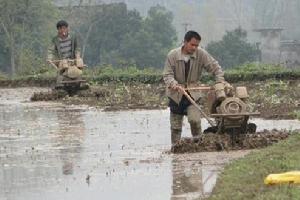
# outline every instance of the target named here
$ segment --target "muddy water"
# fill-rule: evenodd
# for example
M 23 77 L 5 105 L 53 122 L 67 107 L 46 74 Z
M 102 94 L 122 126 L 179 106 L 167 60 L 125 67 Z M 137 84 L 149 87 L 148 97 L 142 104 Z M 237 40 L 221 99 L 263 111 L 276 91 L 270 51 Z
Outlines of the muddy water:
M 219 152 L 173 155 L 165 153 L 170 147 L 169 122 L 169 114 L 168 110 L 104 112 L 97 109 L 85 106 L 62 105 L 57 103 L 29 102 L 29 99 L 33 92 L 47 89 L 27 88 L 20 88 L 16 89 L 0 89 L 0 200 L 61 199 L 71 200 L 82 199 L 158 199 L 167 200 L 195 199 L 209 195 L 216 181 L 217 175 L 225 164 L 232 160 L 243 156 L 250 151 Z M 300 128 L 300 123 L 296 121 L 274 121 L 255 119 L 259 129 L 285 128 L 289 129 Z M 189 136 L 189 124 L 185 121 L 183 136 Z M 204 128 L 208 125 L 203 121 Z

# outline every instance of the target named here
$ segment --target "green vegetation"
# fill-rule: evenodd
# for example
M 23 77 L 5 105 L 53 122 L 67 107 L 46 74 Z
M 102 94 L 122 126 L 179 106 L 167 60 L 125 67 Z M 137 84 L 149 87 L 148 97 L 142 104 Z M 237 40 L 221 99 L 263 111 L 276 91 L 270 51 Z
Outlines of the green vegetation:
M 123 68 L 114 68 L 110 65 L 109 65 L 107 66 L 106 66 L 95 68 L 85 71 L 85 72 L 84 76 L 94 84 L 108 82 L 112 81 L 117 82 L 129 82 L 150 83 L 157 83 L 161 82 L 162 78 L 162 71 L 154 68 L 151 68 L 139 69 L 135 66 Z
M 42 0 L 38 1 L 32 0 L 22 1 L 14 0 L 8 1 L 4 0 L 0 0 L 0 44 L 1 48 L 0 55 L 0 70 L 14 75 L 18 73 L 22 73 L 33 66 L 39 68 L 42 58 L 46 51 L 48 43 L 51 39 L 51 35 L 55 31 L 52 27 L 56 20 L 58 11 L 52 4 L 52 0 Z
M 142 17 L 138 11 L 134 10 L 128 10 L 125 3 L 116 3 L 96 5 L 88 3 L 83 6 L 57 8 L 54 4 L 52 0 L 43 0 L 39 1 L 29 0 L 20 2 L 16 0 L 6 1 L 0 0 L 0 46 L 2 47 L 0 51 L 0 71 L 7 73 L 12 77 L 25 76 L 32 76 L 36 77 L 46 71 L 45 60 L 47 52 L 47 48 L 50 44 L 51 39 L 56 35 L 56 24 L 59 19 L 65 19 L 69 22 L 71 30 L 77 33 L 81 39 L 82 54 L 86 63 L 91 66 L 110 64 L 121 68 L 125 66 L 135 65 L 141 68 L 151 67 L 162 68 L 165 56 L 175 43 L 176 39 L 176 32 L 172 24 L 173 15 L 163 7 L 157 6 L 150 8 L 146 17 Z
M 277 73 L 292 72 L 293 70 L 287 68 L 280 65 L 265 64 L 255 63 L 246 63 L 244 64 L 239 66 L 226 70 L 226 72 L 231 73 L 265 73 L 263 74 Z
M 225 77 L 229 82 L 246 81 L 263 81 L 268 79 L 289 80 L 294 80 L 299 79 L 300 75 L 300 70 L 291 70 L 279 65 L 273 65 L 253 63 L 246 63 L 246 64 L 230 69 L 226 70 L 225 73 Z
M 300 77 L 300 70 L 292 70 L 285 68 L 281 66 L 273 65 L 267 65 L 261 64 L 250 63 L 225 71 L 225 75 L 226 79 L 230 82 L 262 80 L 272 79 L 287 80 L 292 79 L 296 79 Z M 162 80 L 162 70 L 153 68 L 148 68 L 140 69 L 133 65 L 130 67 L 115 68 L 110 65 L 98 67 L 88 69 L 85 73 L 87 78 L 91 78 L 96 79 L 101 82 L 101 79 L 109 80 L 109 76 L 113 80 L 117 80 L 122 81 L 122 77 L 130 77 L 128 80 L 132 79 L 137 81 L 147 79 L 149 80 L 149 83 L 154 83 L 158 82 Z M 278 89 L 278 86 L 283 90 L 286 85 L 283 81 L 274 81 L 270 84 L 269 89 L 270 93 L 274 89 Z M 208 82 L 212 80 L 211 75 L 205 73 L 201 80 L 204 82 Z
M 173 46 L 176 40 L 176 33 L 175 29 L 172 25 L 173 18 L 172 14 L 163 7 L 157 6 L 150 8 L 146 17 L 143 18 L 137 10 L 128 10 L 125 3 L 113 3 L 94 6 L 80 6 L 76 8 L 62 10 L 63 14 L 77 32 L 81 35 L 83 50 L 83 56 L 88 65 L 93 66 L 107 64 L 120 67 L 134 64 L 140 68 L 151 67 L 162 68 L 167 53 Z
M 197 15 L 199 19 L 205 19 L 202 23 L 209 23 L 209 29 L 200 31 L 205 42 L 223 33 L 219 24 L 225 22 L 214 19 L 225 18 L 227 14 L 223 13 L 224 3 L 217 2 L 200 2 L 194 1 L 175 4 L 169 0 L 166 4 L 168 9 L 176 10 L 174 23 L 172 13 L 163 7 L 157 6 L 148 9 L 153 3 L 145 2 L 141 3 L 128 1 L 130 5 L 134 4 L 139 10 L 128 10 L 126 3 L 94 4 L 95 1 L 81 1 L 77 6 L 67 6 L 70 2 L 65 0 L 64 7 L 58 7 L 54 5 L 52 0 L 44 0 L 36 1 L 32 0 L 22 1 L 14 0 L 8 1 L 0 0 L 0 47 L 0 71 L 12 75 L 35 75 L 35 71 L 43 71 L 47 47 L 51 39 L 56 33 L 55 25 L 58 19 L 66 19 L 69 23 L 72 30 L 78 33 L 81 39 L 83 57 L 86 63 L 91 67 L 109 64 L 119 67 L 135 65 L 139 68 L 153 67 L 162 68 L 165 57 L 168 51 L 176 45 L 177 40 L 176 31 L 182 35 L 182 31 L 175 30 L 173 24 L 182 28 L 182 22 Z M 257 56 L 256 48 L 246 42 L 246 32 L 239 28 L 226 34 L 221 41 L 209 43 L 208 48 L 225 68 L 231 67 L 256 60 Z M 256 20 L 262 18 L 262 26 L 267 26 L 277 19 L 281 12 L 290 14 L 284 16 L 284 21 L 288 21 L 288 16 L 293 15 L 299 18 L 295 13 L 300 4 L 295 1 L 275 3 L 255 1 L 246 4 L 245 8 L 255 11 Z M 236 12 L 235 3 L 228 5 L 230 15 Z M 201 23 L 192 24 L 195 30 L 201 30 L 203 26 Z M 218 12 L 210 12 L 209 5 Z M 288 72 L 277 77 L 290 75 Z M 277 11 L 284 4 L 284 10 Z M 287 26 L 295 28 L 290 22 Z M 200 7 L 206 11 L 199 12 Z M 241 18 L 236 20 L 242 22 Z
M 297 119 L 300 120 L 300 111 L 298 110 L 299 111 L 295 111 L 291 114 Z
M 222 200 L 226 199 L 235 200 L 262 200 L 288 200 L 299 199 L 300 193 L 299 187 L 295 185 L 280 185 L 268 186 L 264 185 L 263 180 L 268 174 L 275 173 L 281 173 L 289 171 L 299 170 L 300 156 L 299 158 L 300 148 L 300 134 L 295 132 L 290 138 L 275 145 L 259 151 L 255 151 L 243 158 L 235 161 L 225 167 L 225 169 L 219 178 L 211 196 L 208 200 Z
M 255 102 L 261 102 L 261 104 L 269 104 L 269 106 L 273 106 L 285 103 L 288 104 L 293 104 L 296 102 L 293 102 L 295 98 L 293 98 L 295 94 L 294 93 L 291 89 L 292 89 L 291 85 L 286 81 L 278 80 L 269 80 L 256 87 L 259 88 L 260 93 L 253 93 L 250 98 L 252 100 Z
M 274 80 L 267 83 L 262 90 L 268 97 L 272 94 L 284 93 L 286 88 L 288 87 L 286 82 L 283 80 L 296 80 L 300 78 L 300 70 L 290 70 L 280 66 L 272 65 L 268 65 L 249 63 L 238 67 L 230 69 L 225 71 L 225 77 L 228 82 L 233 83 L 244 81 L 259 81 Z M 155 68 L 145 68 L 141 69 L 134 65 L 124 65 L 121 67 L 114 67 L 111 65 L 103 65 L 95 67 L 89 67 L 84 70 L 84 77 L 93 84 L 109 82 L 109 81 L 122 82 L 136 82 L 153 84 L 151 83 L 162 83 L 162 70 Z M 31 80 L 38 82 L 38 80 L 44 81 L 48 80 L 55 80 L 56 75 L 56 71 L 53 67 L 43 64 L 41 64 L 39 68 L 29 67 L 20 75 L 13 76 L 12 80 L 22 81 Z M 208 83 L 213 82 L 213 77 L 208 74 L 204 74 L 202 78 L 202 83 Z
M 8 76 L 0 72 L 0 80 L 7 80 L 8 78 L 6 77 Z
M 227 68 L 231 68 L 245 63 L 246 62 L 251 62 L 257 60 L 258 60 L 259 51 L 256 49 L 257 48 L 246 41 L 247 35 L 246 31 L 241 29 L 242 28 L 238 28 L 232 31 L 227 31 L 227 32 L 223 37 L 221 41 L 216 42 L 212 42 L 207 45 L 207 50 L 215 59 L 219 61 L 220 65 L 226 69 Z

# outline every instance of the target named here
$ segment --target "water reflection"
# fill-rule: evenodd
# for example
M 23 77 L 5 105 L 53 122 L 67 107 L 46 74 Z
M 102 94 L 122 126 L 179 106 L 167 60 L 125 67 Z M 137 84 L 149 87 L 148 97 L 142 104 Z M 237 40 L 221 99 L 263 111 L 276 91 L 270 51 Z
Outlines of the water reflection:
M 72 175 L 74 172 L 74 166 L 81 158 L 81 153 L 83 148 L 82 144 L 84 140 L 85 132 L 85 127 L 80 112 L 74 111 L 69 110 L 69 111 L 57 111 L 58 128 L 57 135 L 54 140 L 55 145 L 59 150 L 59 156 L 62 162 L 62 173 L 65 175 Z
M 27 102 L 33 91 L 29 89 L 0 89 L 0 199 L 29 200 L 39 199 L 50 200 L 63 199 L 68 200 L 95 199 L 126 199 L 135 200 L 146 199 L 165 200 L 198 199 L 208 195 L 214 186 L 218 172 L 225 163 L 245 155 L 246 151 L 223 152 L 171 155 L 162 153 L 170 148 L 169 110 L 104 112 L 98 109 L 51 103 Z M 254 119 L 260 129 L 268 129 L 285 127 L 290 128 L 300 127 L 299 121 L 279 121 Z M 189 126 L 183 126 L 183 136 L 190 136 Z M 203 128 L 208 127 L 203 119 Z
M 174 156 L 172 163 L 172 176 L 173 174 L 172 191 L 171 200 L 187 200 L 200 199 L 208 196 L 211 192 L 216 182 L 217 174 L 219 170 L 217 166 L 211 165 L 203 165 L 202 161 L 198 159 L 187 159 L 189 160 L 184 159 Z
M 0 104 L 0 199 L 41 199 L 47 190 L 50 194 L 55 194 L 55 191 L 59 191 L 55 187 L 61 184 L 62 180 L 62 175 L 71 175 L 75 173 L 75 168 L 81 160 L 81 156 L 83 149 L 82 145 L 85 135 L 85 129 L 80 110 L 79 111 L 72 108 L 54 104 L 44 103 L 40 103 L 33 104 L 27 102 L 33 91 L 25 89 L 1 89 Z M 50 199 L 57 199 L 56 197 Z

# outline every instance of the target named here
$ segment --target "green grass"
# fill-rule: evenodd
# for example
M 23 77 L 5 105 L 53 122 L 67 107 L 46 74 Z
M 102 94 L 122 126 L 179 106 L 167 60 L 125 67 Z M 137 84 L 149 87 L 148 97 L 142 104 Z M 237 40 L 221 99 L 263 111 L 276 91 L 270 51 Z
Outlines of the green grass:
M 268 174 L 275 173 L 281 173 L 289 171 L 300 170 L 300 133 L 291 135 L 288 139 L 277 144 L 262 150 L 253 152 L 241 159 L 237 160 L 226 166 L 223 172 L 218 179 L 217 183 L 209 200 L 264 200 L 295 200 L 300 198 L 300 186 L 294 185 L 281 185 L 267 186 L 263 184 L 264 179 Z
M 0 80 L 7 80 L 8 78 L 9 77 L 5 74 L 1 72 L 0 73 Z
M 296 119 L 300 120 L 300 110 L 296 111 L 295 110 L 292 114 L 295 118 Z

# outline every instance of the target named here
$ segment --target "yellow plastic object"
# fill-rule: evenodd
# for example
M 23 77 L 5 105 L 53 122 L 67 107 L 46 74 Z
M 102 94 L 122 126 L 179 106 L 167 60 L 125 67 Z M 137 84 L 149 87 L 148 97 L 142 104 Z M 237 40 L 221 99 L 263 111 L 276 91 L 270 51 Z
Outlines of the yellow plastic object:
M 265 184 L 267 185 L 282 184 L 287 183 L 300 184 L 300 171 L 293 171 L 284 173 L 276 174 L 271 174 L 266 177 L 264 181 Z

